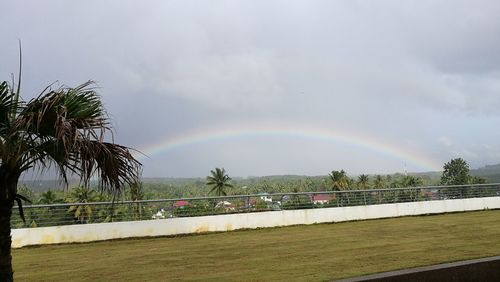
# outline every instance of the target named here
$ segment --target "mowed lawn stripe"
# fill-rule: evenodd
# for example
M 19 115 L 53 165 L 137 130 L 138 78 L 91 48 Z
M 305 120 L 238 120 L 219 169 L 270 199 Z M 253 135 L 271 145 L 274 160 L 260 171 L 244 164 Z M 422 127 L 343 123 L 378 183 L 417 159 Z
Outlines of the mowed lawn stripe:
M 91 243 L 30 247 L 12 250 L 16 281 L 148 281 L 187 280 L 210 281 L 233 280 L 267 281 L 271 280 L 318 281 L 336 279 L 385 271 L 489 256 L 500 255 L 500 210 L 409 217 L 330 224 L 324 224 L 217 233 L 179 237 L 149 238 L 109 241 Z

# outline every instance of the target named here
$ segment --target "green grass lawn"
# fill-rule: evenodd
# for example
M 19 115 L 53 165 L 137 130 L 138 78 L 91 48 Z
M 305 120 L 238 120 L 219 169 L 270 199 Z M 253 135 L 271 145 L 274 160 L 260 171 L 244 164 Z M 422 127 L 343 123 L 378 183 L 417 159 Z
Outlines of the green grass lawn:
M 324 224 L 207 234 L 181 237 L 120 240 L 91 243 L 31 247 L 12 250 L 16 281 L 127 281 L 212 280 L 265 281 L 272 280 L 317 281 L 335 279 L 392 270 L 489 256 L 500 255 L 500 210 L 411 217 L 330 224 Z

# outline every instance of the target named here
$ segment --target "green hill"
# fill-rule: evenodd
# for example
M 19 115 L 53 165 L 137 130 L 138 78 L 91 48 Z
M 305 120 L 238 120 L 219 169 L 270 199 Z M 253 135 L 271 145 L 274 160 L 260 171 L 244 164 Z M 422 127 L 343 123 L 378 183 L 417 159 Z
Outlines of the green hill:
M 494 165 L 487 165 L 483 167 L 476 169 L 471 170 L 470 173 L 473 176 L 477 176 L 485 178 L 488 182 L 492 182 L 497 183 L 495 182 L 500 182 L 500 164 L 496 164 Z
M 500 182 L 500 164 L 496 164 L 492 165 L 488 165 L 475 169 L 470 169 L 470 176 L 476 176 L 484 178 L 490 183 L 496 183 Z M 428 181 L 428 183 L 439 183 L 442 173 L 441 171 L 431 171 L 433 172 L 411 173 L 409 174 L 413 176 L 419 177 Z

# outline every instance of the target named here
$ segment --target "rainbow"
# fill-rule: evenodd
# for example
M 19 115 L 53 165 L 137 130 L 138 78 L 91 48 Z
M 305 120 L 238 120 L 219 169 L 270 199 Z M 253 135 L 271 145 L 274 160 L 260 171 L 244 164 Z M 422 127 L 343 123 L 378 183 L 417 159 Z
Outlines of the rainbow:
M 151 158 L 156 155 L 164 154 L 172 150 L 193 145 L 211 142 L 221 142 L 229 140 L 262 137 L 275 137 L 311 139 L 327 142 L 331 142 L 354 146 L 400 160 L 404 163 L 412 164 L 422 170 L 429 171 L 441 170 L 441 163 L 438 161 L 420 152 L 412 151 L 397 145 L 393 145 L 381 142 L 370 136 L 365 136 L 361 133 L 350 131 L 335 130 L 307 125 L 290 125 L 241 124 L 237 125 L 221 126 L 215 128 L 208 128 L 191 131 L 178 135 L 165 137 L 159 142 L 138 148 L 142 154 L 136 156 L 140 159 Z

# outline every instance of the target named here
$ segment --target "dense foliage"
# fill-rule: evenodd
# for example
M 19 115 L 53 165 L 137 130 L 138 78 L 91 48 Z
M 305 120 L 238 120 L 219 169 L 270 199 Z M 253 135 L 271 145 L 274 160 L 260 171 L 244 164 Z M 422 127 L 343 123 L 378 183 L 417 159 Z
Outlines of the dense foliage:
M 429 178 L 397 173 L 389 175 L 364 175 L 369 179 L 356 183 L 354 177 L 358 180 L 359 176 L 351 177 L 344 175 L 340 185 L 333 183 L 331 176 L 300 176 L 292 175 L 239 178 L 235 177 L 231 179 L 232 188 L 224 190 L 229 195 L 242 195 L 266 193 L 314 192 L 321 191 L 350 190 L 361 189 L 365 187 L 372 189 L 411 187 L 431 185 L 439 185 L 439 178 Z M 125 192 L 114 199 L 117 200 L 164 199 L 198 197 L 214 195 L 210 193 L 211 188 L 207 188 L 206 179 L 200 178 L 143 178 L 138 192 L 136 187 L 126 186 Z M 61 189 L 35 190 L 24 186 L 19 193 L 29 196 L 35 204 L 49 203 L 70 202 L 72 198 L 71 194 L 78 186 L 67 190 Z M 95 191 L 101 200 L 113 200 L 112 196 Z
M 338 171 L 332 171 L 326 176 L 311 176 L 287 175 L 252 177 L 243 178 L 239 177 L 232 178 L 222 169 L 215 169 L 207 179 L 200 178 L 143 178 L 141 182 L 126 186 L 125 193 L 115 197 L 114 201 L 129 200 L 141 200 L 201 197 L 213 195 L 243 195 L 267 193 L 271 194 L 276 193 L 331 191 L 339 191 L 363 189 L 379 189 L 441 185 L 444 176 L 447 180 L 451 174 L 446 169 L 450 163 L 457 163 L 452 160 L 445 164 L 445 170 L 444 174 L 432 173 L 423 173 L 406 175 L 401 173 L 382 175 L 371 175 L 363 174 L 355 176 L 349 176 L 344 170 Z M 74 186 L 68 190 L 51 188 L 39 188 L 43 181 L 38 182 L 30 182 L 31 187 L 24 185 L 20 186 L 19 193 L 33 200 L 33 204 L 43 204 L 69 202 L 74 200 L 74 191 L 79 186 Z M 467 174 L 467 184 L 479 184 L 489 182 L 487 178 Z M 207 183 L 223 183 L 232 185 L 223 187 L 223 192 L 211 191 L 214 185 L 210 184 L 207 190 Z M 112 201 L 113 197 L 107 194 L 95 191 L 100 201 Z M 491 172 L 490 174 L 480 174 L 488 176 L 492 173 L 500 173 L 500 167 L 496 171 L 488 167 Z M 50 184 L 55 182 L 49 182 L 42 187 L 51 187 Z M 483 171 L 470 171 L 477 174 Z M 96 191 L 98 186 L 93 186 Z
M 469 166 L 466 161 L 460 158 L 456 158 L 448 162 L 443 166 L 444 170 L 441 179 L 441 185 L 462 185 L 470 183 L 470 179 L 469 170 L 470 172 Z

